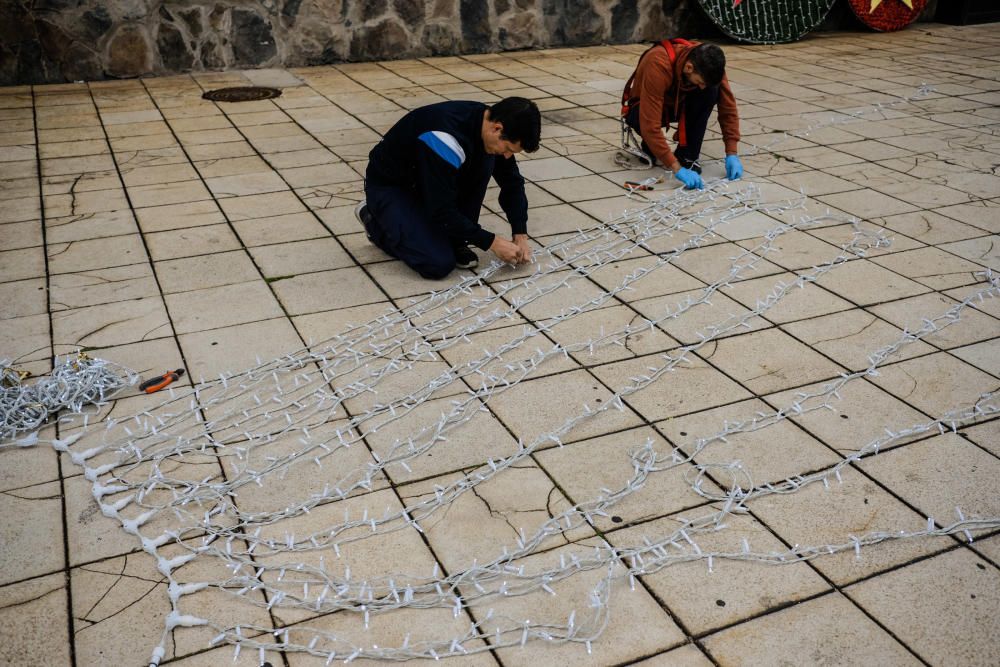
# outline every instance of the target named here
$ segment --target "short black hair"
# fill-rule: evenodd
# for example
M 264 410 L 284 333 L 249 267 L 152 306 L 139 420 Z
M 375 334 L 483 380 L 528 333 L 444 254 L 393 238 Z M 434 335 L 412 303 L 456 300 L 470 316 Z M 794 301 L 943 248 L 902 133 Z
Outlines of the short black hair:
M 713 44 L 699 44 L 690 51 L 689 59 L 696 72 L 702 76 L 707 86 L 717 86 L 721 82 L 725 72 L 726 61 L 724 53 L 721 48 Z
M 520 143 L 524 151 L 530 153 L 534 152 L 539 148 L 541 125 L 541 118 L 539 109 L 533 101 L 520 97 L 508 97 L 488 108 L 489 120 L 503 124 L 502 138 L 513 143 Z

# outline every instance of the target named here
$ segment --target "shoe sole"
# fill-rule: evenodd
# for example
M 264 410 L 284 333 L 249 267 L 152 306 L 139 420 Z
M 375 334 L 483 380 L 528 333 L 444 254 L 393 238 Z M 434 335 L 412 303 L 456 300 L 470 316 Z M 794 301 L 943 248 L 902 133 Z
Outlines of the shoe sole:
M 366 200 L 361 200 L 354 209 L 354 214 L 356 218 L 362 227 L 365 232 L 367 239 L 372 242 L 372 237 L 370 233 L 366 224 L 361 216 L 361 212 L 366 206 Z

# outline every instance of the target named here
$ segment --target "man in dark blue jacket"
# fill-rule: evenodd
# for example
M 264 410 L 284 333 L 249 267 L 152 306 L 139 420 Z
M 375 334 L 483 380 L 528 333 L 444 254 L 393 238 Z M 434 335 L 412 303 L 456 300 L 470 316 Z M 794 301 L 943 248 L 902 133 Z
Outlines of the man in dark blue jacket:
M 365 200 L 354 210 L 373 243 L 426 277 L 439 280 L 456 268 L 475 268 L 479 260 L 469 245 L 493 252 L 500 260 L 514 264 L 530 262 L 531 250 L 526 232 L 527 204 L 523 181 L 513 154 L 538 150 L 540 135 L 540 114 L 536 105 L 526 98 L 506 98 L 490 107 L 480 102 L 450 101 L 415 109 L 399 120 L 370 152 L 365 182 Z M 500 186 L 499 202 L 513 230 L 509 241 L 483 229 L 477 221 L 491 176 Z

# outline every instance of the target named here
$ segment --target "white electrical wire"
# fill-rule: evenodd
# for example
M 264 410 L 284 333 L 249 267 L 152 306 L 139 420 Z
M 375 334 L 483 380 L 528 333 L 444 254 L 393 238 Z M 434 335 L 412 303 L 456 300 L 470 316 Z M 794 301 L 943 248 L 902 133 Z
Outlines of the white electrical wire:
M 775 224 L 754 246 L 738 251 L 714 281 L 652 316 L 579 340 L 555 343 L 547 336 L 558 325 L 626 298 L 639 282 L 693 250 L 720 241 L 718 233 L 747 213 L 791 214 L 804 202 L 762 203 L 757 186 L 714 182 L 704 191 L 677 191 L 538 251 L 535 271 L 523 278 L 500 280 L 500 264 L 327 340 L 240 372 L 197 383 L 191 389 L 169 388 L 160 404 L 125 418 L 106 418 L 101 429 L 70 415 L 61 419 L 60 438 L 50 442 L 83 468 L 100 510 L 137 538 L 167 580 L 171 611 L 150 662 L 163 661 L 170 632 L 179 627 L 208 626 L 218 633 L 212 644 L 231 643 L 235 649 L 306 653 L 327 660 L 443 658 L 536 641 L 581 643 L 589 652 L 610 619 L 613 586 L 679 562 L 741 560 L 774 566 L 867 547 L 884 541 L 961 534 L 1000 527 L 999 517 L 967 517 L 956 507 L 956 521 L 941 523 L 929 518 L 923 530 L 879 530 L 833 542 L 774 551 L 718 551 L 699 545 L 699 536 L 724 530 L 727 516 L 744 513 L 758 497 L 792 495 L 808 485 L 841 479 L 843 469 L 891 444 L 987 418 L 1000 411 L 995 392 L 917 425 L 894 425 L 834 465 L 760 485 L 740 462 L 698 464 L 698 455 L 738 434 L 755 432 L 817 410 L 831 409 L 853 382 L 872 376 L 903 347 L 958 323 L 966 307 L 1000 293 L 1000 279 L 986 271 L 979 291 L 870 354 L 868 368 L 836 378 L 776 409 L 726 421 L 718 431 L 694 438 L 693 447 L 656 451 L 652 442 L 638 443 L 629 455 L 633 473 L 619 485 L 555 514 L 509 544 L 497 544 L 465 566 L 449 572 L 383 572 L 360 578 L 336 563 L 342 549 L 388 533 L 423 530 L 442 520 L 459 498 L 514 468 L 544 446 L 561 445 L 584 423 L 625 406 L 631 395 L 654 387 L 706 346 L 750 328 L 794 290 L 805 289 L 834 269 L 889 243 L 883 233 L 867 231 L 858 220 L 823 214 Z M 505 456 L 489 458 L 396 510 L 349 512 L 306 533 L 281 528 L 299 517 L 372 490 L 393 470 L 405 470 L 452 438 L 469 437 L 469 422 L 498 398 L 567 356 L 594 353 L 702 310 L 720 293 L 757 270 L 786 234 L 800 234 L 823 224 L 850 224 L 852 237 L 824 261 L 788 280 L 778 280 L 754 305 L 701 327 L 694 342 L 649 358 L 651 364 L 599 405 L 566 406 L 568 418 Z M 207 589 L 231 596 L 235 605 L 355 614 L 363 619 L 400 610 L 448 609 L 469 620 L 465 630 L 380 647 L 304 623 L 278 629 L 247 623 L 229 625 L 191 613 L 185 599 Z M 681 469 L 693 493 L 718 504 L 665 535 L 654 535 L 637 544 L 614 547 L 606 543 L 523 565 L 546 550 L 552 538 L 595 523 L 620 501 L 642 491 L 650 475 Z M 601 572 L 585 609 L 566 608 L 560 618 L 528 621 L 489 606 L 504 598 L 550 591 L 584 572 Z M 366 447 L 367 436 L 392 425 L 405 425 L 408 434 L 360 465 L 347 463 L 350 447 Z M 460 364 L 444 361 L 449 350 L 475 345 L 470 337 L 514 321 L 505 339 Z M 298 492 L 295 497 L 256 512 L 240 507 L 240 494 L 257 485 Z M 634 256 L 647 262 L 597 293 L 588 279 L 604 266 Z M 321 489 L 283 484 L 284 475 L 302 465 L 331 470 Z M 184 565 L 196 559 L 213 559 L 225 565 L 227 577 L 193 580 Z M 561 305 L 540 321 L 521 320 L 528 307 L 558 295 Z M 191 479 L 187 464 L 218 464 L 226 474 Z M 85 393 L 67 390 L 55 393 L 77 412 Z M 428 417 L 426 406 L 442 398 L 447 406 Z M 111 385 L 82 380 L 89 391 Z M 398 380 L 424 378 L 398 389 Z
M 27 383 L 27 377 L 7 362 L 0 359 L 0 449 L 33 445 L 37 438 L 36 432 L 54 415 L 63 411 L 80 412 L 85 406 L 105 403 L 123 389 L 136 383 L 139 378 L 136 374 L 116 364 L 79 353 L 56 360 L 52 373 Z M 33 434 L 12 442 L 6 442 L 25 432 Z

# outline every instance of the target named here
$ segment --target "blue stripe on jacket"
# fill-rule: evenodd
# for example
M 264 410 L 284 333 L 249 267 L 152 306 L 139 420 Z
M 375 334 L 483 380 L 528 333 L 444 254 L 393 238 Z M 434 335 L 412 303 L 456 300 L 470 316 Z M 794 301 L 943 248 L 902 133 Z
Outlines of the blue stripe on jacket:
M 462 165 L 462 158 L 449 146 L 445 143 L 432 132 L 426 132 L 417 137 L 423 142 L 430 147 L 433 151 L 447 162 L 457 169 Z

